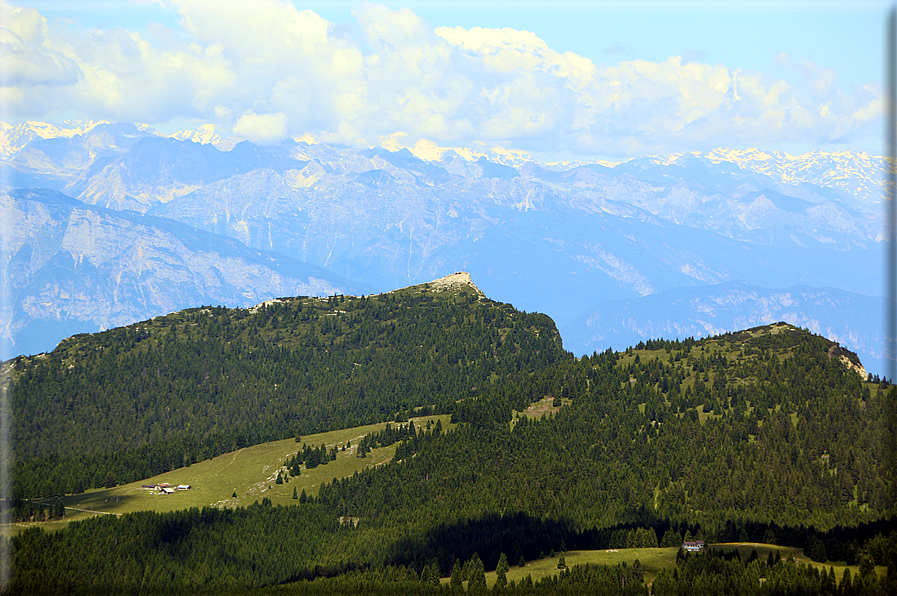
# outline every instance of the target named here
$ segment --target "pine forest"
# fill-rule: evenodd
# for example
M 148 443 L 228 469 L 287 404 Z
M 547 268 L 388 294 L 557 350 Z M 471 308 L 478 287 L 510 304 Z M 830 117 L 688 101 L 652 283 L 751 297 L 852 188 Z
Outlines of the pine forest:
M 856 355 L 806 330 L 781 323 L 701 339 L 655 340 L 579 358 L 565 351 L 552 319 L 485 298 L 475 287 L 426 284 L 371 297 L 283 298 L 248 310 L 204 306 L 92 335 L 71 336 L 49 354 L 4 363 L 12 383 L 15 530 L 4 538 L 14 554 L 11 590 L 21 594 L 79 594 L 155 592 L 285 594 L 414 594 L 503 591 L 527 594 L 897 594 L 897 537 L 892 432 L 897 394 L 888 380 L 861 374 Z M 276 463 L 276 487 L 293 495 L 288 504 L 265 497 L 243 504 L 140 511 L 67 520 L 73 500 L 278 440 L 294 447 Z M 308 436 L 379 423 L 350 442 L 314 443 Z M 311 473 L 325 480 L 298 490 Z

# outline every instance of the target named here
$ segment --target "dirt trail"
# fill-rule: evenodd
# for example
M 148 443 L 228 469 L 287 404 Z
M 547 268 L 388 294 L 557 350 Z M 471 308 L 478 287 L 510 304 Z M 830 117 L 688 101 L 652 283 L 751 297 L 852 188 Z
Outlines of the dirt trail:
M 92 510 L 66 506 L 65 509 L 70 510 L 98 514 L 111 515 L 120 516 L 123 514 L 119 513 Z
M 234 464 L 237 457 L 245 448 L 242 448 L 233 453 L 231 460 L 229 464 L 230 465 Z

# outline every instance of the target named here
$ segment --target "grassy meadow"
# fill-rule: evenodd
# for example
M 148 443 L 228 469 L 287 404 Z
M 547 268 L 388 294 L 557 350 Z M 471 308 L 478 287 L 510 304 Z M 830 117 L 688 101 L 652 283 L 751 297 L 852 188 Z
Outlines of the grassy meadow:
M 674 547 L 666 548 L 643 548 L 569 551 L 528 562 L 523 568 L 517 566 L 515 561 L 511 566 L 507 574 L 508 582 L 514 581 L 518 583 L 530 574 L 535 583 L 544 577 L 557 574 L 559 570 L 557 566 L 561 554 L 565 557 L 567 567 L 586 564 L 599 565 L 617 565 L 623 562 L 631 565 L 635 560 L 639 560 L 645 573 L 645 583 L 653 581 L 660 569 L 674 565 L 678 548 Z M 487 585 L 491 588 L 497 579 L 494 571 L 486 574 Z
M 16 534 L 26 528 L 37 525 L 49 531 L 61 529 L 71 521 L 99 515 L 126 513 L 145 510 L 164 512 L 197 507 L 242 507 L 269 497 L 274 505 L 291 505 L 299 502 L 291 498 L 295 487 L 297 494 L 315 495 L 321 485 L 388 462 L 394 455 L 397 444 L 369 451 L 364 459 L 356 457 L 356 446 L 365 435 L 384 430 L 386 422 L 304 436 L 298 443 L 292 438 L 248 447 L 143 480 L 107 489 L 93 489 L 81 494 L 67 496 L 62 499 L 66 509 L 66 519 L 55 521 L 8 524 L 3 534 Z M 301 448 L 303 443 L 315 448 L 325 443 L 329 451 L 335 445 L 339 450 L 335 459 L 310 471 L 303 466 L 301 475 L 278 485 L 275 479 L 285 460 Z M 417 429 L 425 429 L 428 421 L 435 425 L 440 420 L 445 431 L 453 428 L 448 415 L 412 418 Z M 141 486 L 167 483 L 173 486 L 190 485 L 191 489 L 163 495 Z M 348 441 L 352 446 L 343 450 Z
M 659 571 L 664 568 L 672 568 L 675 564 L 678 547 L 644 548 L 570 551 L 563 553 L 567 567 L 586 564 L 599 565 L 618 565 L 624 562 L 630 566 L 638 559 L 644 571 L 644 581 L 647 585 L 654 581 Z M 859 573 L 859 566 L 849 566 L 844 563 L 817 563 L 804 556 L 803 549 L 762 543 L 725 543 L 708 545 L 708 548 L 726 551 L 737 550 L 742 560 L 747 561 L 752 551 L 756 549 L 760 560 L 765 562 L 770 552 L 779 552 L 782 559 L 794 558 L 797 563 L 807 564 L 826 572 L 832 566 L 839 582 L 846 568 L 850 568 L 852 578 Z M 508 582 L 514 581 L 518 583 L 529 574 L 535 583 L 547 576 L 554 576 L 560 572 L 557 566 L 561 553 L 527 562 L 525 567 L 519 567 L 513 560 L 507 575 Z M 485 573 L 487 585 L 490 589 L 494 586 L 497 576 L 496 571 Z M 880 577 L 885 575 L 886 567 L 878 566 L 875 570 Z M 448 583 L 451 578 L 443 578 L 442 583 Z
M 803 555 L 803 549 L 791 547 L 760 543 L 719 543 L 708 546 L 709 548 L 727 551 L 737 549 L 741 558 L 746 561 L 750 556 L 751 551 L 756 549 L 760 560 L 765 561 L 770 553 L 778 551 L 782 559 L 786 560 L 790 557 L 794 558 L 797 563 L 805 564 L 826 572 L 832 567 L 835 572 L 836 578 L 840 581 L 845 569 L 850 569 L 851 577 L 856 577 L 859 572 L 859 565 L 848 565 L 842 561 L 836 562 L 818 563 Z M 875 571 L 882 578 L 886 573 L 886 566 L 877 566 Z

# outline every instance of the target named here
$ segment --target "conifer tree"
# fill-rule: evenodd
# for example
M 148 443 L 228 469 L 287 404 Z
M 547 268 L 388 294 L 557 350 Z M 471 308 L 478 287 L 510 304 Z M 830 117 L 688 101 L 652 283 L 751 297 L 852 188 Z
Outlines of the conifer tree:
M 496 570 L 497 572 L 502 571 L 506 574 L 509 570 L 509 565 L 508 560 L 506 555 L 502 552 L 500 555 Z
M 450 586 L 454 589 L 461 589 L 463 586 L 463 577 L 462 566 L 459 560 L 456 559 L 452 570 L 450 582 Z
M 471 577 L 468 581 L 468 592 L 478 594 L 486 593 L 487 588 L 484 568 L 482 562 L 477 557 L 477 563 L 471 571 Z
M 835 573 L 833 566 L 830 566 L 824 584 L 825 588 L 830 592 L 834 593 L 837 585 L 837 581 Z
M 420 582 L 423 584 L 431 584 L 431 569 L 429 565 L 424 565 L 421 571 L 420 578 Z
M 496 583 L 495 581 L 494 588 L 496 590 L 504 589 L 507 585 L 507 580 L 506 571 L 502 569 L 497 571 Z
M 843 574 L 842 579 L 839 585 L 839 592 L 843 594 L 847 594 L 852 593 L 853 585 L 852 587 L 851 575 L 849 567 L 845 567 Z
M 429 566 L 430 569 L 429 580 L 430 585 L 436 587 L 440 586 L 441 571 L 437 562 L 433 561 Z
M 671 528 L 664 533 L 660 546 L 663 548 L 666 547 L 676 547 L 681 546 L 683 541 L 680 533 L 675 531 Z
M 860 559 L 859 572 L 859 576 L 866 578 L 867 577 L 874 573 L 874 563 L 871 556 L 865 553 Z
M 467 559 L 464 563 L 461 570 L 461 577 L 462 581 L 469 581 L 471 573 L 472 565 L 472 559 Z
M 635 559 L 633 563 L 632 569 L 633 575 L 637 578 L 639 582 L 641 582 L 644 574 L 643 568 L 641 563 L 639 559 Z

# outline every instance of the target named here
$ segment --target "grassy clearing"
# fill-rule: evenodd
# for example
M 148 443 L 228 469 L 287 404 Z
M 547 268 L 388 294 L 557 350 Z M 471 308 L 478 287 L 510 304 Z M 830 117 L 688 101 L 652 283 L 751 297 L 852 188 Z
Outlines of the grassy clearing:
M 616 366 L 627 366 L 635 361 L 634 360 L 638 355 L 640 362 L 659 358 L 666 362 L 670 356 L 674 357 L 677 353 L 681 354 L 682 350 L 673 350 L 669 355 L 664 348 L 653 350 L 646 349 L 638 350 L 634 349 L 631 353 L 624 352 L 620 354 L 620 358 Z
M 147 479 L 107 489 L 96 489 L 62 498 L 66 509 L 66 520 L 47 522 L 10 524 L 1 529 L 4 535 L 16 534 L 30 526 L 37 525 L 48 531 L 60 530 L 71 521 L 104 514 L 120 514 L 144 510 L 163 512 L 206 506 L 229 507 L 246 506 L 267 497 L 276 505 L 291 505 L 299 503 L 292 498 L 294 487 L 299 495 L 304 489 L 308 495 L 315 495 L 321 485 L 388 462 L 394 455 L 397 445 L 371 450 L 364 459 L 356 457 L 356 445 L 367 434 L 384 430 L 386 422 L 305 436 L 298 443 L 293 439 L 270 442 L 245 448 Z M 303 443 L 315 447 L 326 444 L 329 449 L 335 445 L 340 449 L 335 460 L 311 470 L 303 468 L 300 476 L 278 485 L 275 479 L 285 460 L 299 450 Z M 140 487 L 145 484 L 168 483 L 173 486 L 188 484 L 192 489 L 163 495 Z M 425 429 L 428 419 L 434 424 L 440 419 L 445 431 L 453 429 L 449 415 L 412 418 L 418 429 Z M 352 447 L 342 451 L 348 440 Z M 235 491 L 238 498 L 231 497 Z
M 564 554 L 567 567 L 586 564 L 615 566 L 624 563 L 631 565 L 638 559 L 644 571 L 644 583 L 651 584 L 661 569 L 674 567 L 678 547 L 644 548 L 570 551 Z M 737 550 L 742 560 L 747 561 L 752 551 L 756 549 L 760 560 L 765 562 L 770 552 L 778 552 L 783 560 L 793 557 L 796 562 L 809 565 L 826 572 L 832 566 L 839 582 L 842 577 L 845 569 L 850 568 L 852 578 L 860 572 L 858 566 L 849 566 L 844 563 L 816 563 L 803 555 L 803 550 L 799 548 L 757 543 L 725 543 L 711 545 L 707 548 L 726 551 Z M 508 582 L 514 581 L 518 583 L 528 575 L 536 582 L 547 576 L 556 576 L 560 571 L 557 567 L 560 555 L 527 562 L 524 568 L 512 564 L 507 574 Z M 496 581 L 497 574 L 493 571 L 486 573 L 487 586 L 491 589 Z M 887 568 L 880 566 L 875 568 L 879 577 L 884 577 Z M 448 583 L 451 578 L 443 578 L 442 583 Z
M 786 560 L 790 557 L 794 558 L 795 562 L 811 566 L 821 571 L 828 572 L 830 567 L 834 569 L 836 578 L 840 582 L 845 569 L 850 569 L 851 577 L 856 577 L 859 572 L 859 565 L 847 565 L 844 561 L 836 562 L 818 563 L 804 556 L 803 549 L 798 548 L 759 543 L 719 543 L 708 546 L 709 548 L 726 551 L 738 550 L 740 557 L 745 561 L 749 558 L 752 551 L 756 549 L 760 560 L 765 562 L 770 552 L 779 552 L 782 559 Z M 876 572 L 880 578 L 886 575 L 886 566 L 876 566 Z
M 554 396 L 547 396 L 531 404 L 523 412 L 512 411 L 511 429 L 516 425 L 517 416 L 526 417 L 530 419 L 538 420 L 544 415 L 553 415 L 560 411 L 561 407 L 572 405 L 572 399 L 568 398 L 561 398 L 561 406 L 553 406 Z
M 667 548 L 645 548 L 569 551 L 563 554 L 568 567 L 585 564 L 600 565 L 617 565 L 623 562 L 631 565 L 637 558 L 645 571 L 645 582 L 653 581 L 660 569 L 675 565 L 675 559 L 678 548 L 674 547 Z M 544 577 L 557 575 L 560 571 L 557 567 L 560 554 L 555 556 L 529 562 L 522 568 L 512 565 L 507 574 L 508 583 L 513 580 L 518 583 L 530 574 L 535 583 Z M 490 588 L 494 585 L 497 575 L 494 571 L 486 574 L 487 584 Z
M 674 566 L 678 547 L 667 548 L 647 548 L 569 551 L 563 554 L 568 567 L 585 564 L 600 565 L 617 565 L 623 562 L 631 565 L 635 560 L 639 560 L 645 572 L 645 583 L 653 581 L 660 569 Z M 513 563 L 507 574 L 507 580 L 519 583 L 529 574 L 535 583 L 545 577 L 557 575 L 560 571 L 557 567 L 560 554 L 526 562 L 526 566 L 522 568 Z M 497 576 L 496 571 L 485 573 L 487 585 L 490 589 L 494 586 Z M 442 583 L 448 583 L 451 578 L 442 578 Z

